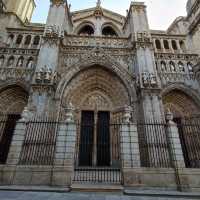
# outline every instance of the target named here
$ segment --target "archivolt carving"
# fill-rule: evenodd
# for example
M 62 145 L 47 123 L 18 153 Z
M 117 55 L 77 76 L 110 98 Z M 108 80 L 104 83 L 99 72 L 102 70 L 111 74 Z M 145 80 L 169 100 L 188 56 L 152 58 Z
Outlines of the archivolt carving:
M 14 86 L 7 88 L 1 91 L 0 94 L 0 110 L 3 111 L 4 114 L 12 113 L 12 114 L 16 113 L 17 114 L 21 114 L 21 113 L 26 105 L 28 101 L 28 95 L 21 87 L 17 86 Z
M 57 93 L 56 95 L 58 99 L 63 93 L 64 88 L 66 87 L 68 83 L 73 77 L 74 76 L 82 70 L 83 70 L 96 65 L 100 66 L 105 69 L 107 69 L 116 74 L 123 83 L 129 94 L 132 102 L 134 97 L 135 99 L 135 78 L 133 74 L 131 74 L 115 60 L 111 56 L 107 55 L 104 54 L 100 48 L 94 48 L 92 52 L 88 55 L 85 54 L 79 57 L 81 58 L 77 59 L 76 58 L 77 62 L 68 67 L 67 71 L 64 75 L 58 87 Z
M 193 99 L 185 93 L 180 90 L 178 90 L 177 89 L 169 92 L 163 96 L 163 102 L 165 110 L 170 109 L 173 113 L 175 118 L 180 117 L 190 117 L 196 114 L 200 114 L 200 109 L 199 105 L 197 105 Z

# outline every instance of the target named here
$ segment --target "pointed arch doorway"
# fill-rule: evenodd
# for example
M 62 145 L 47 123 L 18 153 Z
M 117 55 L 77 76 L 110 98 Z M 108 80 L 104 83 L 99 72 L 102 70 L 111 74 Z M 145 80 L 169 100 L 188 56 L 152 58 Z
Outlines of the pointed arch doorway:
M 130 97 L 127 89 L 119 77 L 111 71 L 101 66 L 93 66 L 81 71 L 73 77 L 66 87 L 63 97 L 62 102 L 66 102 L 66 104 L 72 103 L 75 108 L 75 117 L 78 122 L 77 135 L 77 140 L 75 160 L 75 181 L 110 182 L 120 182 L 121 178 L 120 141 L 120 129 L 118 121 L 123 115 L 123 110 L 126 105 L 130 105 Z
M 104 167 L 109 166 L 111 165 L 110 146 L 111 146 L 110 141 L 110 112 L 108 111 L 82 111 L 81 124 L 81 130 L 79 146 L 79 166 L 93 166 Z

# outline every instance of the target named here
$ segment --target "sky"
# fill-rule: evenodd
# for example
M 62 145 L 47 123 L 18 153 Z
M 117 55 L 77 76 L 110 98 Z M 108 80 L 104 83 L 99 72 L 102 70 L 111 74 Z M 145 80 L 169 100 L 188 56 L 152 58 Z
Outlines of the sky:
M 150 27 L 152 29 L 166 30 L 176 17 L 181 16 L 186 16 L 186 6 L 187 0 L 140 0 L 143 1 L 147 6 L 147 13 L 149 21 Z M 113 11 L 123 15 L 125 16 L 126 14 L 126 10 L 130 8 L 129 7 L 131 2 L 131 0 L 102 0 L 102 7 Z M 35 0 L 37 6 L 35 11 L 33 15 L 32 21 L 35 22 L 41 23 L 45 23 L 48 13 L 49 8 L 50 0 Z M 72 11 L 94 7 L 96 4 L 96 0 L 68 0 L 68 3 L 72 5 L 71 9 Z

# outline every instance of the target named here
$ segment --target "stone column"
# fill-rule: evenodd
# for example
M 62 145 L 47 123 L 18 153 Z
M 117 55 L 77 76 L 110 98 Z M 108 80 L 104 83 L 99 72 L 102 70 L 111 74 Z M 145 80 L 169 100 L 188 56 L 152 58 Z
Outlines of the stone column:
M 28 120 L 28 111 L 26 107 L 22 115 L 22 119 L 19 120 L 16 125 L 15 128 L 12 140 L 10 147 L 8 156 L 6 164 L 3 170 L 3 178 L 2 183 L 6 185 L 8 185 L 13 184 L 14 180 L 16 174 L 17 166 L 19 163 L 20 159 L 20 155 L 22 151 L 24 141 L 26 132 L 26 123 Z
M 176 181 L 177 185 L 177 189 L 180 191 L 187 191 L 189 190 L 189 186 L 187 176 L 184 175 L 185 162 L 180 139 L 178 129 L 176 123 L 173 122 L 173 115 L 169 110 L 166 115 L 167 125 L 167 134 L 170 146 L 170 150 L 172 162 L 172 164 L 175 170 Z
M 25 138 L 26 130 L 26 122 L 28 121 L 29 117 L 29 110 L 28 112 L 27 108 L 26 106 L 22 114 L 22 118 L 17 122 L 13 136 L 12 141 L 9 152 L 7 160 L 7 165 L 17 165 L 19 163 L 20 159 L 20 155 L 22 150 L 23 144 Z
M 137 125 L 130 122 L 131 115 L 131 111 L 128 107 L 125 109 L 125 113 L 123 122 L 120 129 L 120 135 L 121 151 L 122 169 L 122 170 L 126 168 L 136 168 L 140 167 L 140 160 L 139 143 L 138 136 Z
M 169 110 L 166 115 L 167 125 L 167 131 L 170 147 L 171 154 L 172 160 L 174 167 L 179 168 L 185 168 L 185 165 L 183 153 L 181 143 L 177 126 L 172 120 L 173 120 L 173 115 Z
M 77 131 L 76 130 L 76 126 L 75 122 L 73 118 L 73 110 L 71 106 L 67 108 L 67 118 L 65 122 L 61 122 L 59 125 L 58 133 L 57 137 L 56 146 L 56 150 L 54 162 L 53 177 L 52 184 L 55 186 L 66 186 L 70 187 L 71 186 L 74 174 L 74 159 L 75 153 L 76 139 L 76 135 Z
M 54 98 L 57 85 L 59 81 L 58 69 L 58 65 L 60 49 L 61 40 L 64 38 L 65 34 L 70 32 L 72 27 L 69 10 L 68 4 L 66 0 L 51 0 L 50 8 L 42 40 L 42 42 L 38 57 L 37 65 L 36 66 L 36 70 L 32 81 L 31 90 L 30 100 L 31 104 L 29 107 L 34 107 L 36 115 L 44 115 L 49 116 L 55 113 L 56 108 L 55 103 L 55 98 Z

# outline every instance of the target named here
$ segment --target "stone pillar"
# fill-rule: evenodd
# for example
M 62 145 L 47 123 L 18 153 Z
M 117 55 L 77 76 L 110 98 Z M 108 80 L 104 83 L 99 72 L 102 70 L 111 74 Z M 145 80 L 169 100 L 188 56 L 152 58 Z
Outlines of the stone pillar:
M 136 168 L 140 167 L 140 160 L 139 143 L 138 136 L 137 125 L 130 122 L 131 115 L 131 111 L 130 108 L 126 108 L 123 122 L 120 129 L 120 135 L 121 151 L 122 169 L 122 170 L 128 168 Z
M 29 110 L 28 112 L 27 108 L 26 106 L 22 114 L 22 118 L 17 122 L 13 136 L 7 160 L 7 165 L 17 165 L 19 163 L 21 151 L 22 151 L 23 143 L 25 138 L 26 130 L 26 123 L 28 120 L 30 116 L 29 115 Z
M 171 155 L 174 167 L 179 168 L 185 168 L 185 163 L 182 148 L 179 135 L 178 129 L 176 123 L 173 122 L 173 115 L 169 110 L 166 115 L 167 125 L 167 132 L 170 145 L 170 147 Z
M 184 175 L 184 171 L 185 165 L 184 157 L 180 140 L 178 129 L 176 123 L 173 122 L 173 115 L 169 110 L 166 115 L 167 125 L 167 133 L 170 146 L 170 150 L 172 162 L 173 166 L 175 170 L 175 173 L 177 188 L 180 191 L 189 191 L 189 188 L 188 179 L 187 175 Z
M 38 57 L 38 61 L 36 66 L 36 70 L 32 81 L 31 94 L 29 107 L 34 107 L 36 115 L 44 115 L 48 116 L 55 112 L 55 101 L 54 97 L 57 85 L 59 81 L 58 76 L 59 78 L 57 71 L 59 56 L 60 45 L 61 41 L 65 34 L 71 31 L 72 25 L 70 17 L 69 8 L 66 0 L 51 0 L 51 3 L 47 20 L 42 40 L 40 51 Z
M 13 135 L 12 141 L 10 147 L 8 156 L 6 164 L 3 170 L 3 177 L 1 181 L 0 182 L 1 182 L 6 185 L 9 185 L 14 183 L 17 167 L 17 166 L 19 163 L 24 141 L 26 133 L 26 123 L 28 119 L 28 111 L 26 107 L 22 115 L 22 119 L 19 120 L 16 125 L 15 128 Z
M 61 122 L 59 125 L 58 133 L 57 137 L 56 146 L 56 150 L 54 162 L 53 177 L 52 184 L 55 186 L 66 186 L 70 187 L 71 186 L 74 174 L 74 158 L 75 154 L 76 138 L 77 131 L 76 130 L 76 126 L 75 122 L 73 118 L 72 107 L 68 107 L 70 108 L 67 108 L 67 118 L 65 122 Z

